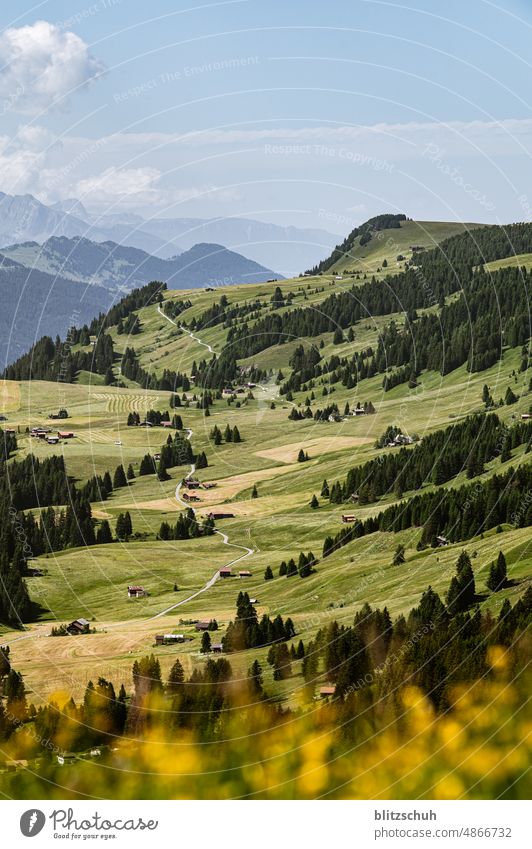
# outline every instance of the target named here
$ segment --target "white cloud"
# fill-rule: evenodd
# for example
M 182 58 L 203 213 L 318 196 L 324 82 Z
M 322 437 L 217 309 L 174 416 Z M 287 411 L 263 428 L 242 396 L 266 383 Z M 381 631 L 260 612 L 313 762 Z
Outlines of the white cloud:
M 31 25 L 6 29 L 0 36 L 0 95 L 13 111 L 31 114 L 51 107 L 65 109 L 72 94 L 98 77 L 103 71 L 104 65 L 90 54 L 87 44 L 73 32 L 63 31 L 53 24 L 46 21 L 38 21 Z

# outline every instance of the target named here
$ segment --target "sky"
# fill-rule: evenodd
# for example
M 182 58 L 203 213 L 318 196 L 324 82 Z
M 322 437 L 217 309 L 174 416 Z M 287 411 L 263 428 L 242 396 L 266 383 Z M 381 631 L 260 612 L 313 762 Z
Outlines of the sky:
M 137 213 L 145 217 L 246 217 L 287 225 L 322 228 L 343 235 L 374 214 L 400 211 L 415 219 L 505 222 L 530 219 L 532 200 L 530 157 L 532 149 L 531 71 L 532 1 L 436 0 L 330 0 L 326 3 L 309 0 L 234 0 L 207 3 L 190 0 L 44 0 L 38 4 L 19 0 L 0 9 L 0 192 L 34 195 L 46 204 L 76 198 L 90 211 L 100 215 Z

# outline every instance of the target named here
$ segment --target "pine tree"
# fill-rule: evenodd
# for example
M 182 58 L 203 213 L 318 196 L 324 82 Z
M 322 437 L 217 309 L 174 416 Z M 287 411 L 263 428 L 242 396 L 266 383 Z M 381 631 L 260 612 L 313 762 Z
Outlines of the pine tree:
M 311 499 L 310 506 L 312 509 L 316 509 L 320 507 L 319 502 L 315 494 L 314 494 Z
M 398 545 L 396 550 L 391 564 L 396 566 L 405 563 L 406 558 L 405 557 L 405 549 L 404 545 Z
M 113 480 L 113 489 L 119 488 L 127 485 L 127 481 L 125 472 L 122 464 L 117 466 L 117 467 L 114 473 Z
M 273 572 L 270 566 L 268 565 L 265 570 L 264 575 L 264 580 L 272 580 L 274 577 Z
M 131 480 L 135 479 L 135 475 L 133 467 L 131 463 L 128 466 L 127 472 L 126 474 L 127 480 Z
M 258 490 L 256 484 L 254 484 L 253 489 L 251 494 L 251 498 L 255 499 L 259 497 Z
M 211 652 L 211 639 L 210 635 L 208 631 L 204 631 L 202 636 L 201 647 L 201 653 L 205 654 Z
M 155 471 L 154 461 L 151 455 L 146 454 L 141 461 L 139 469 L 139 476 L 149 475 L 154 473 Z
M 113 542 L 113 538 L 110 526 L 108 520 L 104 519 L 101 522 L 96 534 L 96 542 L 99 544 L 107 544 Z
M 322 487 L 320 494 L 322 498 L 328 498 L 330 493 L 328 483 L 326 479 L 324 479 Z
M 242 441 L 241 438 L 240 433 L 236 425 L 233 428 L 232 437 L 232 441 L 235 443 L 239 443 Z
M 158 463 L 157 476 L 158 481 L 165 481 L 170 479 L 170 476 L 167 471 L 165 459 L 163 454 L 161 454 L 161 457 Z
M 487 586 L 492 592 L 496 592 L 504 587 L 507 581 L 507 566 L 505 557 L 502 551 L 499 551 L 497 560 L 491 564 L 489 575 L 487 582 Z
M 185 678 L 183 666 L 178 658 L 176 660 L 170 670 L 166 687 L 166 693 L 169 695 L 175 695 L 182 692 Z
M 260 696 L 263 691 L 263 686 L 262 668 L 258 660 L 255 660 L 248 671 L 248 679 L 253 695 Z

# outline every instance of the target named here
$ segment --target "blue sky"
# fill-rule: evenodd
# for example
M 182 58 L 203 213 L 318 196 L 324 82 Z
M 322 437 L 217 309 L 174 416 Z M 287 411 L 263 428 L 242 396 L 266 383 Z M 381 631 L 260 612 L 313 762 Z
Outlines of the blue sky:
M 0 27 L 0 190 L 15 194 L 32 193 L 47 203 L 77 196 L 92 212 L 184 217 L 245 216 L 285 224 L 321 227 L 342 234 L 370 216 L 385 211 L 402 211 L 415 218 L 503 222 L 530 218 L 532 195 L 528 199 L 532 137 L 530 42 L 532 35 L 532 3 L 509 0 L 502 6 L 483 0 L 437 3 L 433 0 L 322 2 L 240 0 L 217 3 L 121 0 L 16 3 L 17 13 L 2 8 Z

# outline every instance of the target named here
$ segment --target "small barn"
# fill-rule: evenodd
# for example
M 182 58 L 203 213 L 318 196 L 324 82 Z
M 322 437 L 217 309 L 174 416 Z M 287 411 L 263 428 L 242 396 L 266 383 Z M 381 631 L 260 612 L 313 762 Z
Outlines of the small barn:
M 232 571 L 230 567 L 223 567 L 219 570 L 219 574 L 221 578 L 230 578 L 232 575 Z
M 68 633 L 73 635 L 78 634 L 85 634 L 89 632 L 90 622 L 84 618 L 80 618 L 76 620 L 67 625 L 66 629 Z
M 345 523 L 351 523 L 355 522 L 356 518 L 357 517 L 353 514 L 343 514 L 342 517 L 342 522 Z
M 209 629 L 210 624 L 210 620 L 199 620 L 199 621 L 195 623 L 195 627 L 196 631 L 208 631 Z
M 166 645 L 185 642 L 185 636 L 182 634 L 166 634 L 162 635 L 155 635 L 155 641 L 156 645 Z
M 251 577 L 252 575 L 251 571 L 247 570 L 240 570 L 239 573 L 239 578 L 244 578 Z
M 74 433 L 70 431 L 59 431 L 58 430 L 57 435 L 60 439 L 70 439 L 74 437 Z
M 207 514 L 207 518 L 209 518 L 214 520 L 218 520 L 228 518 L 234 518 L 234 514 L 229 512 L 212 511 Z
M 129 585 L 128 588 L 128 598 L 136 598 L 147 597 L 148 594 L 144 587 L 137 585 Z
M 320 698 L 327 698 L 335 695 L 334 694 L 336 689 L 334 685 L 325 685 L 320 688 L 319 693 Z
M 223 644 L 221 643 L 217 643 L 215 644 L 211 644 L 211 649 L 213 653 L 217 653 L 219 654 L 223 652 Z

